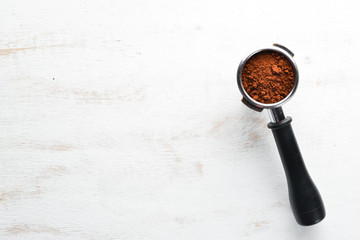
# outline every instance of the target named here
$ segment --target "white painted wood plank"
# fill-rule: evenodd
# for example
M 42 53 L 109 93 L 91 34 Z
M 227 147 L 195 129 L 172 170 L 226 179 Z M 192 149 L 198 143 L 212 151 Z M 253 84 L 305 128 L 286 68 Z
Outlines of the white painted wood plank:
M 357 1 L 291 2 L 252 1 L 244 2 L 227 0 L 219 2 L 199 1 L 17 1 L 2 1 L 0 18 L 0 239 L 230 239 L 359 239 L 360 197 L 358 137 L 360 111 L 357 106 L 360 85 L 357 72 L 360 41 L 358 6 Z M 293 50 L 300 70 L 300 84 L 296 95 L 284 108 L 285 113 L 293 117 L 293 127 L 309 170 L 323 196 L 328 214 L 323 223 L 307 228 L 296 225 L 289 207 L 285 177 L 271 133 L 266 127 L 268 115 L 248 110 L 240 101 L 241 97 L 236 84 L 235 75 L 240 59 L 253 48 L 269 45 L 278 41 Z

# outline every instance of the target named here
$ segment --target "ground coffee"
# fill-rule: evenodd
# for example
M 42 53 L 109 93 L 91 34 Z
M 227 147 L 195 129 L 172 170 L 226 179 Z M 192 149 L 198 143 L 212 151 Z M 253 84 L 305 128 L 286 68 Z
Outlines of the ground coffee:
M 263 51 L 252 56 L 245 64 L 242 70 L 241 77 L 243 86 L 245 90 L 250 96 L 254 100 L 262 103 L 269 104 L 278 102 L 285 98 L 291 91 L 294 85 L 295 77 L 293 67 L 287 58 L 283 55 L 274 51 Z

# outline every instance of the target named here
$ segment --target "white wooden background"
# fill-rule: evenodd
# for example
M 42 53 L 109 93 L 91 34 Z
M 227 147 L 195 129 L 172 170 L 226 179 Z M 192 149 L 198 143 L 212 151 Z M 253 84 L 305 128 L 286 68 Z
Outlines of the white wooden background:
M 360 239 L 360 198 L 359 109 L 360 79 L 359 74 L 360 34 L 359 1 L 204 1 L 133 0 L 115 1 L 64 0 L 58 1 L 2 1 L 0 11 L 0 240 L 75 239 L 161 239 L 227 239 Z M 259 113 L 249 110 L 242 104 L 235 77 L 238 64 L 243 56 L 254 48 L 271 45 L 274 41 L 293 49 L 300 72 L 300 83 L 296 96 L 283 108 L 286 114 L 293 117 L 293 127 L 309 170 L 323 197 L 328 215 L 319 225 L 308 227 L 297 226 L 289 207 L 285 177 L 272 135 L 266 125 L 269 120 L 266 112 Z

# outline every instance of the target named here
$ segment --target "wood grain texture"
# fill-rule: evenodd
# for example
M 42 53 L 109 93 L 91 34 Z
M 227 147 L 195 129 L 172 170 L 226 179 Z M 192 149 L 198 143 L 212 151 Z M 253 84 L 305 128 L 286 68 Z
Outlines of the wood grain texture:
M 360 205 L 360 183 L 358 174 L 360 167 L 358 144 L 360 111 L 357 107 L 360 85 L 358 74 L 360 47 L 358 1 L 276 1 L 165 1 L 161 0 L 147 1 L 24 1 L 2 1 L 0 13 L 0 240 L 79 239 L 129 240 L 136 239 L 308 239 L 359 239 Z M 327 211 L 327 219 L 315 226 L 306 228 L 296 225 L 289 207 L 285 177 L 271 132 L 267 129 L 268 115 L 248 110 L 242 103 L 235 78 L 238 63 L 251 49 L 271 45 L 274 41 L 283 44 L 293 50 L 300 72 L 300 83 L 296 95 L 284 108 L 285 113 L 293 117 L 293 127 L 309 170 L 323 196 Z

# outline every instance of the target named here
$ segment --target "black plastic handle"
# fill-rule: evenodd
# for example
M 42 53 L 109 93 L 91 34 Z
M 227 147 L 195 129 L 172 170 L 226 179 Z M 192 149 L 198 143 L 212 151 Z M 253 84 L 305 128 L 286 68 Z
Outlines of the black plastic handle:
M 267 127 L 272 130 L 287 178 L 290 203 L 296 220 L 300 225 L 307 226 L 315 224 L 321 221 L 326 216 L 324 205 L 320 194 L 312 180 L 307 170 L 303 160 L 293 131 L 291 125 L 292 118 L 287 116 L 287 118 L 277 123 L 269 123 Z

